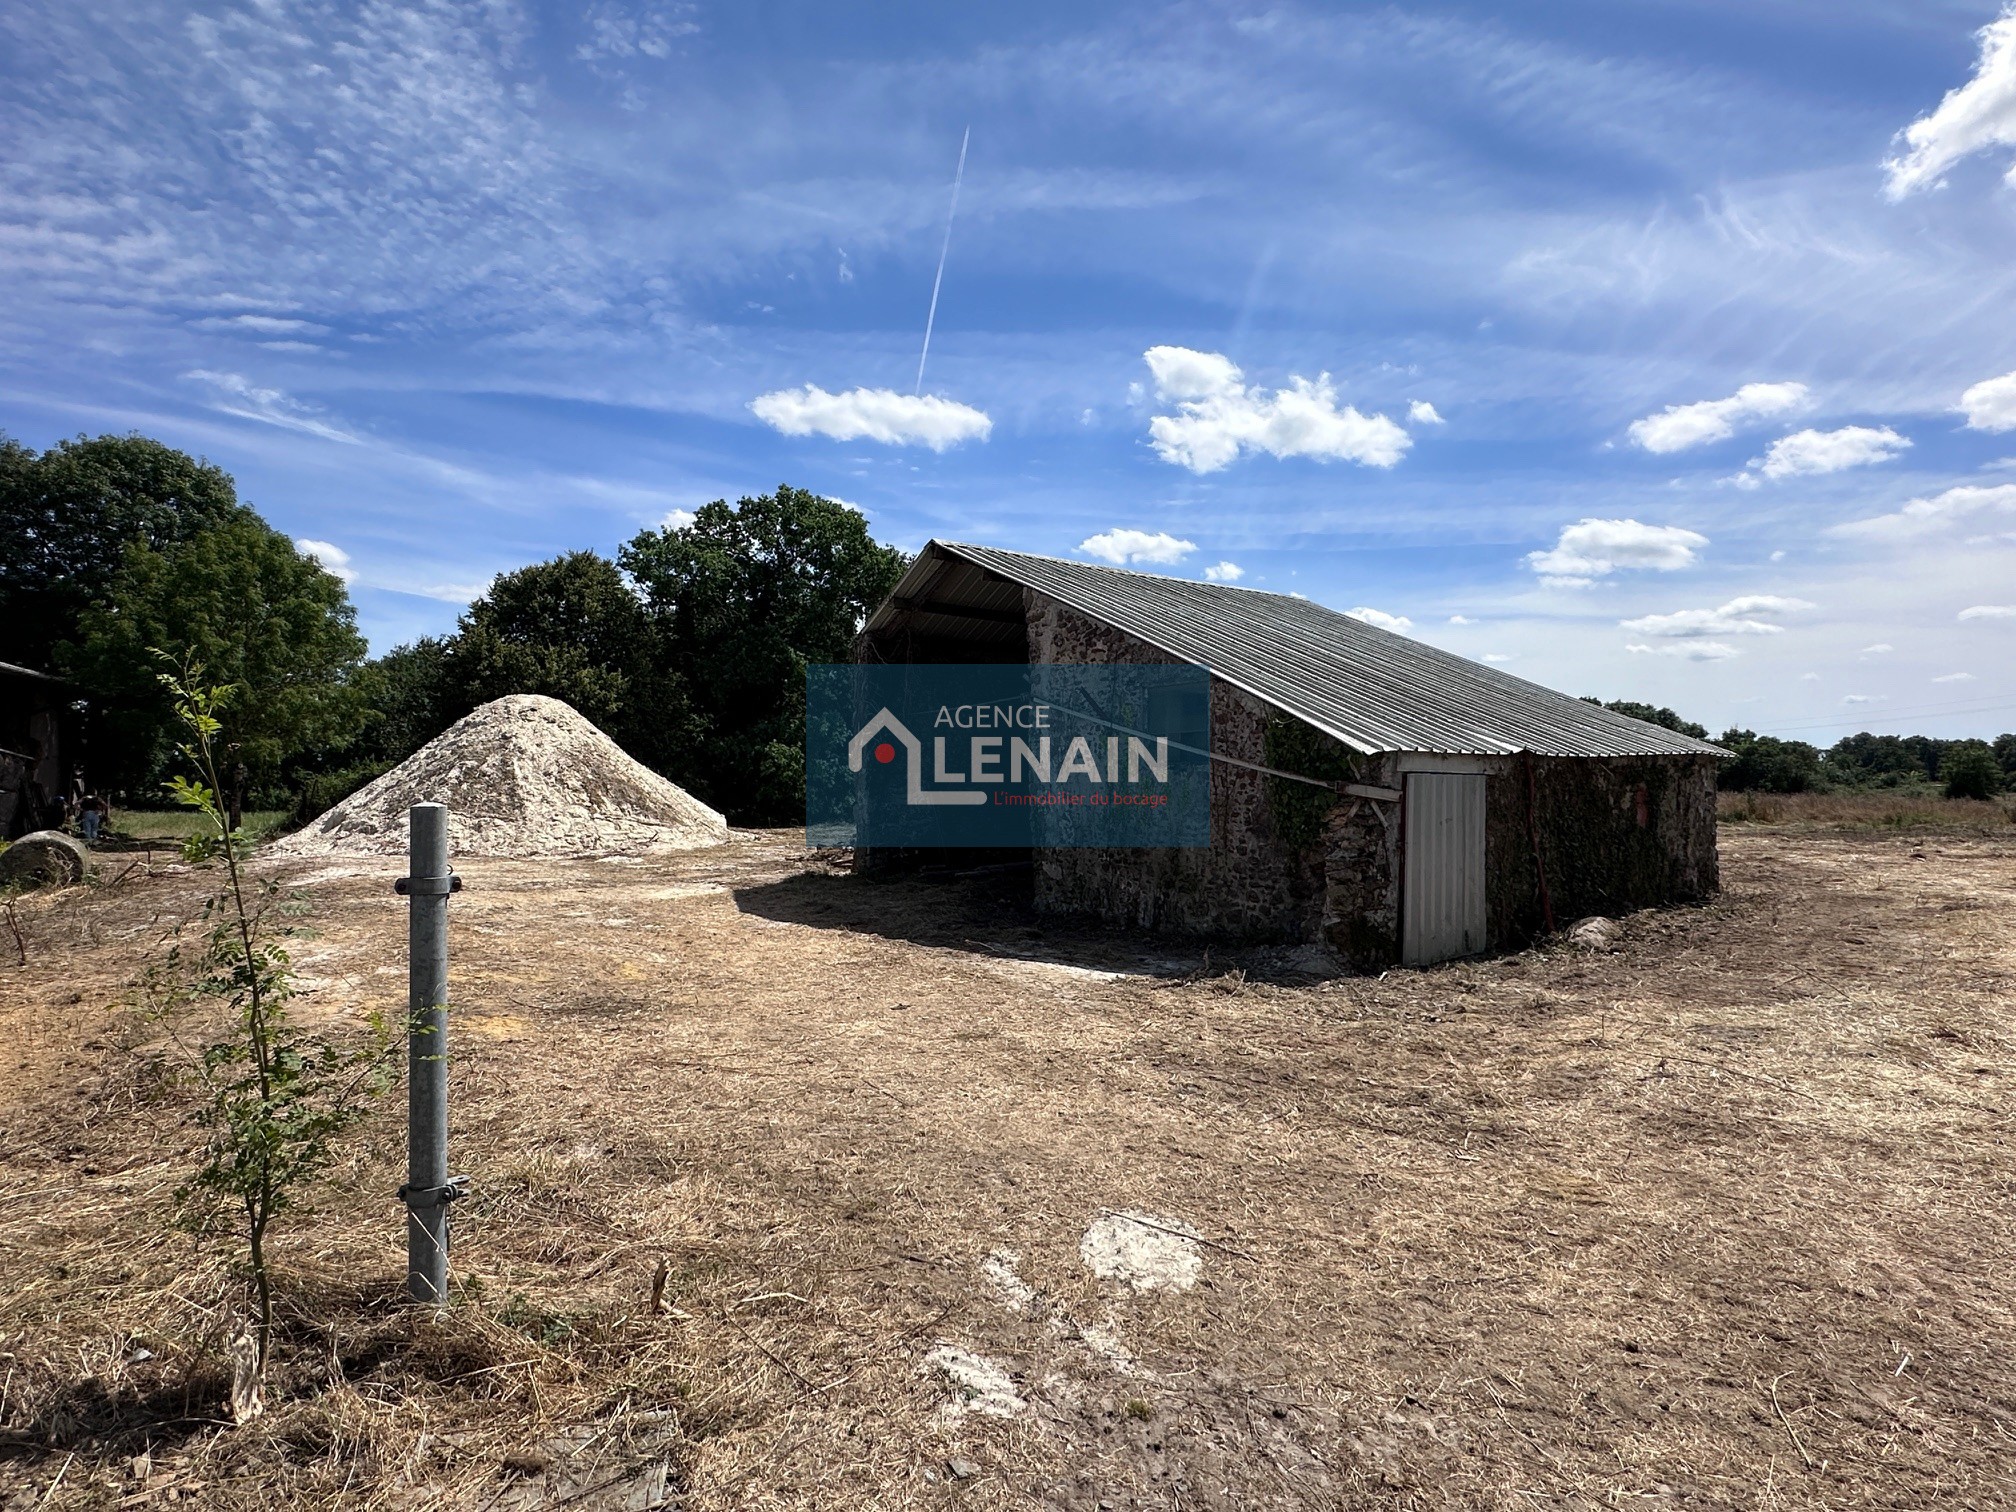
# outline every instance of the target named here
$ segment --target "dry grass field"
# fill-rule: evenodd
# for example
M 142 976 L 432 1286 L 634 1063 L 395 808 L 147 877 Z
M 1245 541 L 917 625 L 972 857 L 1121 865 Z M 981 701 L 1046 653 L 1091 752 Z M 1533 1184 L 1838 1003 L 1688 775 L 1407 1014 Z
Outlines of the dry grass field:
M 17 905 L 27 964 L 0 967 L 0 1508 L 612 1508 L 1982 1508 L 2016 1504 L 2016 1197 L 2008 1090 L 2016 1059 L 2016 833 L 1838 831 L 1745 823 L 1724 828 L 1725 895 L 1705 906 L 1631 917 L 1615 954 L 1554 948 L 1375 979 L 1299 982 L 1285 964 L 1037 924 L 989 877 L 875 884 L 829 873 L 775 835 L 647 864 L 471 862 L 455 903 L 454 1158 L 474 1189 L 456 1213 L 455 1305 L 436 1312 L 400 1306 L 403 1097 L 387 1099 L 279 1244 L 285 1326 L 268 1414 L 243 1429 L 220 1425 L 225 1260 L 170 1225 L 195 1140 L 188 1091 L 161 1073 L 129 994 L 169 923 L 195 908 L 209 877 L 173 869 Z M 302 1015 L 344 1033 L 403 1000 L 404 911 L 386 867 L 294 863 Z M 1138 1291 L 1087 1268 L 1087 1228 L 1132 1212 L 1195 1284 Z

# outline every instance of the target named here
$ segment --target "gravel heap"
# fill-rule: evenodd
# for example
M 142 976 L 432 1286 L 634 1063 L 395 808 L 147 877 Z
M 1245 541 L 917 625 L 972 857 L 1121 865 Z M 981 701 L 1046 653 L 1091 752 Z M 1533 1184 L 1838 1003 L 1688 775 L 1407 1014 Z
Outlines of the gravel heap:
M 408 848 L 408 808 L 418 802 L 447 804 L 451 856 L 567 858 L 644 854 L 706 847 L 730 837 L 724 817 L 635 760 L 568 704 L 542 695 L 512 695 L 483 705 L 410 757 L 275 846 L 277 853 L 294 856 L 403 855 Z

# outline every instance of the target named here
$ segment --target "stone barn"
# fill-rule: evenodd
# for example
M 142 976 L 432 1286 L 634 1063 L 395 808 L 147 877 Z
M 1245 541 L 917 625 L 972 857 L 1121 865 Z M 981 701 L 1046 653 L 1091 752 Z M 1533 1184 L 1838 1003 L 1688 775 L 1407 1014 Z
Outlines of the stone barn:
M 1143 850 L 1048 848 L 1031 853 L 1034 899 L 1039 911 L 1090 914 L 1119 925 L 1242 941 L 1321 945 L 1357 969 L 1426 963 L 1515 946 L 1576 918 L 1702 898 L 1717 891 L 1716 746 L 1626 717 L 1294 597 L 933 540 L 862 629 L 857 658 L 880 663 L 1189 663 L 1209 670 L 1211 701 L 1211 842 L 1207 848 Z

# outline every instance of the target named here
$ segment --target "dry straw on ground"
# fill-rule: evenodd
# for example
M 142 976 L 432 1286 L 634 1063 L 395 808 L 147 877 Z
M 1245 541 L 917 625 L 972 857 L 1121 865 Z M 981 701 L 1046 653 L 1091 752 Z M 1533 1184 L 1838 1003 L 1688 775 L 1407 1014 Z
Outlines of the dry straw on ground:
M 2007 1505 L 2016 1432 L 2009 1137 L 2016 840 L 1742 831 L 1725 838 L 1726 896 L 1704 907 L 1628 919 L 1615 954 L 1560 948 L 1371 980 L 1295 983 L 1263 952 L 1232 958 L 1040 924 L 998 893 L 1000 877 L 877 885 L 827 873 L 782 839 L 615 866 L 472 861 L 455 904 L 454 1151 L 475 1192 L 456 1217 L 456 1305 L 436 1315 L 397 1306 L 401 1107 L 387 1105 L 281 1248 L 288 1332 L 268 1414 L 245 1430 L 219 1427 L 223 1277 L 167 1224 L 192 1143 L 185 1091 L 159 1081 L 119 1002 L 166 921 L 194 906 L 204 879 L 177 873 L 22 904 L 30 964 L 0 978 L 0 1506 L 156 1507 L 178 1486 L 209 1508 L 754 1507 L 1902 1507 Z M 392 874 L 291 864 L 305 898 L 302 1011 L 337 1027 L 400 1001 L 403 917 Z M 1133 1212 L 1195 1233 L 1196 1285 L 1143 1290 L 1089 1270 L 1080 1247 L 1100 1216 Z

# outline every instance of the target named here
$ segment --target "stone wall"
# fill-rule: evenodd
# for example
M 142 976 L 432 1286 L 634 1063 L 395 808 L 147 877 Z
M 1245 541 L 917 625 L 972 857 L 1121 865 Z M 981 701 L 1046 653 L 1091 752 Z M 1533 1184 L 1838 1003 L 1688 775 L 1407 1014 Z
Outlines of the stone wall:
M 1127 927 L 1238 940 L 1322 944 L 1345 966 L 1380 970 L 1400 960 L 1403 818 L 1395 802 L 1328 798 L 1318 790 L 1219 761 L 1211 774 L 1211 846 L 1175 851 L 1046 847 L 1035 854 L 1034 894 L 1039 910 L 1088 914 Z M 1542 931 L 1541 881 L 1532 839 L 1537 832 L 1555 923 L 1702 898 L 1718 890 L 1714 759 L 1709 757 L 1533 758 L 1516 757 L 1485 759 L 1487 937 L 1491 950 L 1517 948 Z M 1213 752 L 1258 765 L 1401 790 L 1406 758 L 1360 757 L 1215 677 L 1210 684 Z M 1031 590 L 1024 593 L 1031 662 L 1170 664 L 1177 658 Z
M 1532 761 L 1531 823 L 1526 763 L 1516 759 L 1507 775 L 1492 779 L 1487 790 L 1487 892 L 1490 942 L 1495 949 L 1522 943 L 1542 930 L 1539 878 L 1531 836 L 1536 829 L 1556 925 L 1594 914 L 1615 916 L 1640 908 L 1701 899 L 1719 890 L 1719 870 L 1716 833 L 1716 759 L 1702 757 L 1536 758 Z
M 1400 805 L 1391 802 L 1346 799 L 1334 805 L 1325 824 L 1322 845 L 1326 891 L 1320 939 L 1342 962 L 1358 970 L 1378 970 L 1397 963 L 1400 957 L 1401 870 L 1399 863 L 1402 825 Z M 1401 788 L 1397 757 L 1368 758 L 1361 766 L 1360 780 L 1370 786 Z
M 1322 910 L 1323 880 L 1319 855 L 1309 848 L 1290 847 L 1275 831 L 1266 776 L 1219 761 L 1211 770 L 1211 844 L 1207 847 L 1160 850 L 1060 847 L 1037 850 L 1034 897 L 1039 911 L 1087 913 L 1118 925 L 1241 940 L 1300 942 L 1315 939 Z M 1031 590 L 1025 593 L 1031 663 L 1174 664 L 1181 660 Z M 1265 764 L 1269 705 L 1214 677 L 1211 684 L 1212 750 L 1250 763 Z

